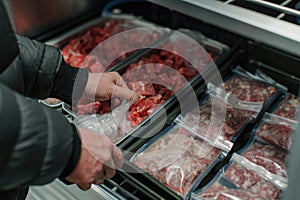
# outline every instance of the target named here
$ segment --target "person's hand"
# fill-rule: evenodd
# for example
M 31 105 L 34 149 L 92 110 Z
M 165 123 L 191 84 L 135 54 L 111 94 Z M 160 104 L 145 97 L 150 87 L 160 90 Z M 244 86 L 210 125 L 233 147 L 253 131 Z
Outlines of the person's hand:
M 69 176 L 65 179 L 68 181 L 77 184 L 78 187 L 83 190 L 87 190 L 92 186 L 90 185 L 94 183 L 99 185 L 103 183 L 104 179 L 113 177 L 115 174 L 115 167 L 122 167 L 123 163 L 123 157 L 122 153 L 119 148 L 112 144 L 109 138 L 103 135 L 100 135 L 86 129 L 78 128 L 81 138 L 81 153 L 80 158 L 76 166 Z
M 118 97 L 122 99 L 130 100 L 137 99 L 138 95 L 128 88 L 126 84 L 120 75 L 116 72 L 110 72 L 106 73 L 89 73 L 88 81 L 87 82 L 84 93 L 84 98 L 92 99 L 98 101 L 103 101 L 111 99 L 111 97 Z

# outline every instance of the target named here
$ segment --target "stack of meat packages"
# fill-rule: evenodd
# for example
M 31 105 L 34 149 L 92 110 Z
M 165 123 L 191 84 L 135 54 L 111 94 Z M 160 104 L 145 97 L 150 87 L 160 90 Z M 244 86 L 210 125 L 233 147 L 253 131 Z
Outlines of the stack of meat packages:
M 293 133 L 298 125 L 296 119 L 298 114 L 299 98 L 293 94 L 287 93 L 282 101 L 272 111 L 272 113 L 265 113 L 261 121 L 256 126 L 253 131 L 254 135 L 254 142 L 242 155 L 244 158 L 258 166 L 256 170 L 250 169 L 234 161 L 229 167 L 224 169 L 225 171 L 217 181 L 210 186 L 205 188 L 197 194 L 194 194 L 194 199 L 226 199 L 230 200 L 237 199 L 263 200 L 272 199 L 280 199 L 282 192 L 281 192 L 286 186 L 282 188 L 277 185 L 283 179 L 287 180 L 287 156 L 292 147 Z M 270 174 L 271 179 L 267 179 L 259 173 L 259 167 L 262 167 L 267 170 Z

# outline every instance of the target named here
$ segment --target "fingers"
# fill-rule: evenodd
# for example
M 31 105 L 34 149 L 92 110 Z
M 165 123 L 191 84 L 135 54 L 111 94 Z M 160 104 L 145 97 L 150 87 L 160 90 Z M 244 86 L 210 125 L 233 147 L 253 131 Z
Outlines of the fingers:
M 115 174 L 115 170 L 113 165 L 112 167 L 113 163 L 109 164 L 111 165 L 104 165 L 105 177 L 106 178 L 112 178 Z
M 123 155 L 119 148 L 115 146 L 114 146 L 112 150 L 112 158 L 114 162 L 116 167 L 120 167 L 119 168 L 123 166 L 124 161 L 123 160 Z
M 85 191 L 90 189 L 91 188 L 91 184 L 83 184 L 77 183 L 77 185 L 81 190 Z
M 113 83 L 117 86 L 114 89 L 114 96 L 120 97 L 120 98 L 128 100 L 133 100 L 138 98 L 138 93 L 137 95 L 134 91 L 130 90 L 125 82 L 119 74 L 120 73 L 115 72 L 111 72 L 111 76 Z
M 117 81 L 115 82 L 114 83 L 118 86 L 128 89 L 128 86 L 127 85 L 121 76 L 119 74 L 119 77 Z
M 132 100 L 138 99 L 138 97 L 139 95 L 133 91 L 127 88 L 122 87 L 118 86 L 115 86 L 114 90 L 113 95 L 117 97 L 131 101 Z
M 95 182 L 96 185 L 100 185 L 104 183 L 104 179 L 97 179 Z
M 110 72 L 111 78 L 114 84 L 115 84 L 121 87 L 128 88 L 127 85 L 122 78 L 118 72 Z

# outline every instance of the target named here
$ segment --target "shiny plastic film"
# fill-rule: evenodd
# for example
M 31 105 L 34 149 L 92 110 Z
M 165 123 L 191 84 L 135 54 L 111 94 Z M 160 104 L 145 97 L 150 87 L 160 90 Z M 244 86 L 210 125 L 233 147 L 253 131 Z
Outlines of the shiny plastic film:
M 293 120 L 297 120 L 298 112 L 299 112 L 300 98 L 297 96 L 290 93 L 287 93 L 285 97 L 282 102 L 278 106 L 272 113 L 283 117 L 286 118 Z
M 233 161 L 239 165 L 244 167 L 249 170 L 253 171 L 259 176 L 267 181 L 268 181 L 274 184 L 274 185 L 282 190 L 284 190 L 286 189 L 288 184 L 288 180 L 287 178 L 273 173 L 269 171 L 265 168 L 252 162 L 246 158 L 235 153 L 232 157 Z
M 298 126 L 298 121 L 293 120 L 269 113 L 265 113 L 260 125 L 259 126 L 256 131 L 256 134 L 257 138 L 263 141 L 287 150 L 291 150 L 294 136 L 294 132 Z
M 155 138 L 147 143 L 132 157 L 131 162 L 149 174 L 169 188 L 183 196 L 187 195 L 193 185 L 196 184 L 201 177 L 215 161 L 218 157 L 221 151 L 202 140 L 194 138 L 191 134 L 180 127 L 176 126 L 166 133 Z
M 221 100 L 225 100 L 226 103 L 234 108 L 244 110 L 251 111 L 255 112 L 253 114 L 255 118 L 257 115 L 261 110 L 264 102 L 253 102 L 243 101 L 239 99 L 233 94 L 227 92 L 221 88 L 219 87 L 214 86 L 212 83 L 209 83 L 207 87 L 208 87 L 208 93 L 213 97 L 217 98 Z
M 263 196 L 259 193 L 254 193 L 256 192 L 249 190 L 251 189 L 245 189 L 236 187 L 235 185 L 223 176 L 221 176 L 218 180 L 212 183 L 206 187 L 198 191 L 193 192 L 190 199 L 193 200 L 219 200 L 223 199 L 230 200 L 246 200 L 244 199 L 251 200 L 269 200 L 269 198 Z
M 204 199 L 217 200 L 221 199 L 232 200 L 242 200 L 246 199 L 255 200 L 280 199 L 283 190 L 285 190 L 287 186 L 287 178 L 280 175 L 272 172 L 261 165 L 253 162 L 246 156 L 242 156 L 235 153 L 232 157 L 230 166 L 223 169 L 224 170 L 217 175 L 217 178 L 213 179 L 209 184 L 202 188 L 192 193 L 191 199 L 196 200 Z
M 271 97 L 273 97 L 278 92 L 278 88 L 275 86 L 265 81 L 253 74 L 249 72 L 238 66 L 234 69 L 232 70 L 233 72 L 231 76 L 226 80 L 224 82 L 222 85 L 222 88 L 228 93 L 235 95 L 239 100 L 249 102 L 263 102 L 264 104 L 270 101 L 272 101 Z M 221 86 L 217 85 L 215 86 L 220 87 L 221 87 Z
M 75 125 L 80 128 L 85 128 L 89 129 L 98 134 L 102 134 L 105 135 L 110 138 L 113 143 L 117 143 L 127 136 L 127 134 L 131 128 L 130 123 L 130 122 L 126 120 L 122 114 L 124 112 L 130 107 L 131 103 L 126 101 L 123 101 L 120 106 L 113 110 L 113 112 L 104 114 L 105 115 L 100 115 L 96 114 L 79 116 L 74 121 Z
M 177 123 L 178 126 L 184 129 L 189 132 L 196 137 L 201 139 L 206 142 L 210 145 L 215 147 L 226 152 L 229 152 L 231 149 L 233 145 L 233 143 L 226 139 L 221 135 L 216 136 L 218 137 L 210 138 L 206 137 L 207 129 L 199 127 L 197 128 L 194 127 L 187 121 L 185 119 L 182 115 L 179 115 L 175 120 L 174 122 Z
M 199 137 L 203 139 L 208 141 L 215 142 L 217 138 L 221 139 L 223 141 L 232 141 L 238 136 L 240 132 L 244 127 L 251 119 L 249 116 L 248 111 L 237 109 L 228 104 L 223 100 L 219 98 L 215 98 L 212 94 L 210 98 L 206 98 L 200 103 L 198 107 L 192 109 L 184 114 L 179 116 L 176 121 L 179 125 L 184 127 L 191 131 Z M 219 119 L 219 113 L 225 113 L 225 119 Z M 212 102 L 215 106 L 215 108 L 213 111 L 211 106 Z

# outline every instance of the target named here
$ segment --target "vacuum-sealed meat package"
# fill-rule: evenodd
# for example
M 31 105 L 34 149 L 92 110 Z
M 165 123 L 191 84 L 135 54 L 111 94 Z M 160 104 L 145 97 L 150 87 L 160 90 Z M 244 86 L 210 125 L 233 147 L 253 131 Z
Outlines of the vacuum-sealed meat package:
M 279 106 L 277 107 L 273 113 L 280 116 L 293 120 L 296 120 L 298 114 L 300 101 L 299 97 L 294 95 L 288 92 L 284 99 Z
M 193 192 L 191 198 L 191 200 L 242 200 L 246 199 L 249 200 L 269 200 L 269 198 L 262 195 L 259 192 L 257 193 L 248 189 L 239 188 L 223 176 L 220 179 L 215 182 L 198 191 Z
M 291 150 L 294 136 L 294 132 L 298 126 L 298 122 L 287 118 L 281 117 L 281 116 L 268 113 L 265 113 L 265 114 L 259 126 L 256 130 L 256 134 L 257 138 L 263 141 L 282 148 L 287 150 Z
M 136 155 L 132 157 L 131 161 L 137 166 L 171 189 L 184 196 L 195 182 L 199 176 L 205 172 L 219 156 L 220 150 L 200 140 L 196 139 L 184 130 L 177 127 L 174 127 L 163 135 L 159 135 L 139 150 Z
M 265 169 L 274 174 L 287 178 L 287 153 L 284 152 L 271 145 L 260 144 L 256 142 L 250 146 L 242 155 L 249 160 L 254 163 L 265 168 Z

